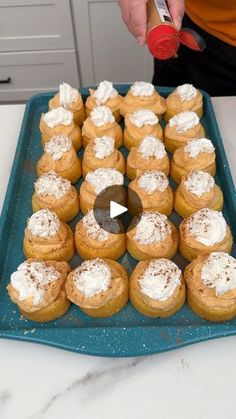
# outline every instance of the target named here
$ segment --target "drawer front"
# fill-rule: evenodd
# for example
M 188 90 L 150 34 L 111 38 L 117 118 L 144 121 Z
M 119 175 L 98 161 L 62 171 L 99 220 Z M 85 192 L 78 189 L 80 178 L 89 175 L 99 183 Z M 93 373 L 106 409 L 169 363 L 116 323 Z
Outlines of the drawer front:
M 0 2 L 0 52 L 17 51 L 59 49 L 74 49 L 74 40 L 71 15 L 70 4 L 69 0 L 9 0 Z
M 26 53 L 0 53 L 0 102 L 25 100 L 34 94 L 45 91 L 56 90 L 61 82 L 65 81 L 76 87 L 79 86 L 79 82 L 77 64 L 75 50 L 63 50 L 59 51 L 30 52 Z

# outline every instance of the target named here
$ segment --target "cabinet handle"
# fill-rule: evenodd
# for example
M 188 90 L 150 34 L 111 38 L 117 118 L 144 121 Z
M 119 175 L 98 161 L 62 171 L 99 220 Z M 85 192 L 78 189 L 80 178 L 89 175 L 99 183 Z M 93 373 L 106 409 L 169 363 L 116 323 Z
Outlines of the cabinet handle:
M 3 80 L 0 80 L 0 84 L 7 84 L 11 83 L 11 77 L 9 77 Z

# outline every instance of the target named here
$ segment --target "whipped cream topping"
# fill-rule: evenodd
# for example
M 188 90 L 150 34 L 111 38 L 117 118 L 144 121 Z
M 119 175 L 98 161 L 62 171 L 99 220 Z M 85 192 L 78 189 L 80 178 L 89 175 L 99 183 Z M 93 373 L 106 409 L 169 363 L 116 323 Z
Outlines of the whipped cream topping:
M 227 225 L 225 220 L 221 212 L 215 211 L 207 208 L 203 208 L 205 209 L 200 210 L 187 219 L 186 222 L 187 229 L 190 235 L 194 236 L 197 241 L 207 246 L 212 246 L 216 244 L 221 242 L 225 238 L 227 229 Z
M 107 291 L 110 284 L 111 278 L 111 271 L 106 262 L 99 258 L 85 261 L 73 272 L 73 277 L 75 284 L 79 291 L 83 293 L 87 297 L 92 297 L 97 294 Z
M 73 113 L 61 106 L 59 107 L 51 110 L 43 115 L 43 121 L 46 123 L 48 127 L 52 128 L 56 127 L 60 125 L 69 126 L 73 121 Z
M 168 186 L 170 184 L 169 183 L 168 179 L 164 173 L 160 171 L 153 170 L 151 171 L 147 171 L 145 172 L 139 177 L 138 182 L 138 186 L 146 192 L 146 193 L 151 194 L 157 191 L 159 191 L 164 192 Z
M 120 231 L 120 227 L 118 221 L 115 219 L 111 219 L 109 211 L 99 209 L 93 210 L 92 208 L 83 218 L 83 224 L 86 229 L 87 235 L 93 239 L 99 241 L 104 241 L 108 240 L 110 234 L 118 234 Z
M 189 101 L 195 97 L 196 97 L 197 93 L 197 91 L 195 87 L 191 84 L 184 84 L 182 85 L 177 87 L 176 92 L 177 94 L 180 98 L 182 102 L 187 101 Z
M 50 155 L 54 161 L 60 160 L 64 154 L 71 150 L 72 144 L 72 143 L 71 139 L 63 134 L 60 135 L 52 137 L 49 141 L 46 142 L 45 147 L 44 149 L 46 153 Z
M 171 229 L 166 216 L 157 212 L 144 212 L 141 216 L 136 228 L 136 233 L 134 239 L 142 244 L 148 245 L 149 244 L 153 244 L 157 242 L 164 241 L 167 235 L 171 233 Z
M 94 125 L 98 127 L 110 123 L 114 123 L 115 121 L 115 119 L 109 107 L 105 106 L 98 106 L 93 109 L 90 114 L 90 117 Z
M 47 239 L 56 235 L 56 234 L 59 230 L 60 226 L 60 222 L 58 216 L 53 212 L 47 209 L 42 209 L 33 214 L 28 220 L 27 227 L 27 229 L 31 231 L 32 235 L 38 237 L 42 238 Z
M 34 185 L 35 185 L 36 194 L 43 197 L 48 196 L 52 196 L 56 198 L 57 199 L 59 199 L 66 195 L 69 190 L 70 190 L 71 186 L 71 182 L 67 179 L 63 178 L 53 171 L 52 171 L 45 174 L 38 178 Z
M 143 139 L 140 143 L 138 149 L 139 153 L 141 154 L 143 159 L 147 159 L 151 157 L 154 157 L 159 160 L 160 160 L 167 155 L 164 144 L 161 141 L 154 137 L 150 136 L 147 136 L 143 138 Z
M 214 179 L 209 173 L 201 171 L 192 171 L 187 175 L 185 180 L 184 181 L 184 185 L 187 190 L 192 193 L 198 196 L 199 197 L 205 193 L 209 192 L 213 187 L 214 187 L 215 183 Z
M 118 94 L 117 90 L 113 87 L 113 83 L 109 81 L 103 80 L 105 81 L 100 82 L 98 86 L 93 95 L 96 100 L 96 104 L 98 105 L 102 105 L 106 103 L 110 98 L 113 98 L 118 95 Z
M 139 97 L 147 97 L 152 96 L 155 90 L 155 89 L 152 83 L 141 81 L 136 81 L 131 87 L 130 89 L 133 95 Z
M 200 153 L 213 153 L 215 149 L 212 143 L 209 139 L 205 138 L 201 138 L 199 139 L 195 139 L 188 141 L 184 149 L 185 152 L 188 153 L 191 158 L 197 157 Z
M 214 288 L 216 296 L 220 296 L 231 290 L 236 288 L 236 260 L 231 256 L 226 253 L 222 252 L 212 252 L 208 257 L 206 261 L 202 267 L 201 274 L 201 278 L 203 282 L 206 286 L 210 288 Z
M 60 273 L 52 266 L 48 266 L 43 262 L 30 262 L 26 261 L 19 265 L 16 271 L 12 273 L 11 278 L 11 284 L 14 289 L 18 291 L 19 295 L 18 297 L 21 302 L 28 298 L 33 298 L 33 304 L 35 305 L 39 304 L 42 300 L 44 295 L 46 285 L 59 279 Z
M 139 281 L 141 292 L 149 297 L 154 300 L 164 301 L 170 298 L 173 294 L 175 290 L 181 283 L 181 271 L 173 261 L 166 259 L 157 259 L 150 262 L 148 267 Z
M 59 87 L 59 97 L 60 105 L 65 107 L 66 108 L 67 108 L 80 97 L 79 91 L 77 89 L 73 88 L 68 84 L 66 83 L 62 83 Z
M 98 168 L 93 172 L 89 172 L 86 176 L 85 180 L 92 185 L 96 194 L 99 194 L 100 192 L 108 187 L 116 185 L 123 185 L 124 181 L 124 176 L 118 171 L 114 169 L 110 168 Z
M 172 127 L 176 127 L 176 131 L 180 133 L 185 132 L 193 128 L 199 124 L 199 118 L 195 112 L 189 111 L 185 111 L 187 112 L 182 112 L 172 117 L 169 122 L 169 126 Z
M 144 109 L 140 109 L 132 113 L 129 117 L 130 120 L 132 124 L 139 128 L 143 127 L 147 125 L 153 125 L 151 126 L 158 124 L 158 118 L 155 113 L 149 110 Z
M 94 153 L 95 151 L 95 157 L 98 159 L 103 159 L 111 155 L 114 151 L 115 145 L 115 141 L 113 137 L 109 136 L 101 136 L 103 137 L 98 137 L 94 139 L 93 148 Z

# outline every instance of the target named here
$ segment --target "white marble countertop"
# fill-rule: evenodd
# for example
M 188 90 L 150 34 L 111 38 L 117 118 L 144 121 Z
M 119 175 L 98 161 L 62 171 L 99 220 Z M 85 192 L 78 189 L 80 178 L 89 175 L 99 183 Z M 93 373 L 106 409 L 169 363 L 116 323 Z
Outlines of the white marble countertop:
M 142 358 L 118 359 L 109 359 L 84 356 L 40 345 L 4 340 L 0 340 L 0 419 L 63 419 L 67 418 L 98 419 L 126 419 L 130 418 L 141 419 L 148 415 L 160 419 L 182 419 L 186 418 L 197 419 L 235 419 L 236 336 L 193 345 L 173 351 Z M 0 106 L 1 147 L 0 160 L 0 211 L 2 205 L 14 155 L 15 148 L 24 110 L 24 105 Z M 213 98 L 213 103 L 233 176 L 236 182 L 236 144 L 235 140 L 236 124 L 235 114 L 236 98 Z

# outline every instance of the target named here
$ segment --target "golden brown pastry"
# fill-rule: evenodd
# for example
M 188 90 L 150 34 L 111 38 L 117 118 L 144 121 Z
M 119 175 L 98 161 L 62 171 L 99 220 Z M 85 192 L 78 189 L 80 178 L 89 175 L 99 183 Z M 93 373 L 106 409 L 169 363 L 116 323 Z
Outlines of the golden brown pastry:
M 109 211 L 98 209 L 91 210 L 77 223 L 75 231 L 75 242 L 76 250 L 83 259 L 92 259 L 96 257 L 115 259 L 119 259 L 126 251 L 126 238 L 123 226 L 119 220 L 110 218 Z
M 74 251 L 74 242 L 73 233 L 70 227 L 59 219 L 56 214 L 46 209 L 42 209 L 33 214 L 28 220 L 23 242 L 23 249 L 24 253 L 27 258 L 34 258 L 44 260 L 64 261 L 68 261 L 73 257 Z
M 105 202 L 101 197 L 101 203 L 97 198 L 101 193 L 103 191 L 112 186 L 120 186 L 119 190 L 116 188 L 110 188 L 109 192 L 111 196 L 110 195 L 110 199 L 113 200 L 122 205 L 126 205 L 126 192 L 124 187 L 121 186 L 124 184 L 124 177 L 121 173 L 114 169 L 108 168 L 99 168 L 93 172 L 89 172 L 86 176 L 84 181 L 81 186 L 80 191 L 80 207 L 83 214 L 87 213 L 89 210 L 94 208 L 94 204 L 96 200 L 96 207 L 107 209 L 108 201 L 108 194 L 106 197 Z M 115 193 L 115 196 L 112 195 Z
M 136 176 L 148 170 L 158 170 L 164 172 L 167 176 L 169 175 L 170 165 L 169 159 L 166 152 L 164 144 L 158 139 L 154 137 L 150 136 L 145 136 L 137 146 L 131 148 L 127 158 L 126 174 L 129 179 L 135 179 Z
M 110 108 L 117 122 L 119 122 L 121 118 L 120 115 L 120 105 L 122 98 L 118 93 L 111 82 L 105 80 L 99 83 L 97 89 L 89 89 L 90 94 L 87 98 L 85 103 L 86 115 L 88 116 L 93 109 L 98 106 L 104 105 Z
M 108 136 L 115 138 L 115 144 L 116 148 L 120 148 L 123 142 L 123 134 L 122 130 L 120 126 L 116 121 L 110 109 L 106 106 L 97 106 L 91 111 L 89 115 L 84 122 L 82 129 L 83 146 L 86 147 L 89 142 L 97 137 Z
M 182 273 L 175 263 L 168 259 L 155 259 L 142 261 L 137 264 L 130 278 L 130 299 L 133 306 L 142 314 L 149 317 L 168 317 L 174 315 L 183 306 L 186 297 L 185 286 Z
M 140 109 L 145 109 L 150 110 L 160 117 L 165 113 L 166 109 L 165 99 L 159 95 L 159 94 L 151 83 L 140 81 L 136 81 L 131 87 L 126 95 L 121 102 L 120 107 L 120 113 L 125 117 L 127 113 L 131 113 Z
M 145 136 L 152 136 L 156 137 L 162 141 L 163 135 L 162 126 L 158 122 L 158 118 L 155 113 L 149 110 L 144 109 L 140 109 L 131 113 L 127 113 L 125 117 L 124 142 L 124 146 L 129 150 L 133 147 L 137 146 Z
M 200 255 L 204 255 L 210 252 L 221 251 L 228 253 L 231 252 L 233 241 L 231 232 L 221 212 L 215 211 L 207 208 L 203 208 L 188 218 L 182 221 L 179 227 L 179 251 L 184 257 L 186 259 L 190 261 Z
M 165 118 L 167 121 L 175 115 L 181 112 L 189 111 L 193 111 L 197 114 L 200 119 L 203 114 L 203 98 L 201 92 L 192 85 L 190 84 L 184 84 L 179 86 L 167 97 L 166 102 L 166 109 Z
M 207 208 L 220 211 L 223 207 L 223 194 L 219 186 L 215 184 L 214 178 L 210 174 L 206 172 L 200 171 L 193 171 L 182 177 L 182 179 L 175 193 L 174 206 L 175 211 L 182 217 L 184 218 L 188 217 L 197 211 L 203 208 Z
M 157 211 L 162 214 L 169 216 L 173 209 L 173 193 L 171 188 L 170 188 L 168 179 L 164 173 L 159 171 L 151 170 L 153 171 L 147 171 L 137 176 L 134 180 L 129 183 L 128 190 L 128 208 L 130 213 L 134 216 L 139 215 L 140 211 L 140 201 L 142 202 L 142 211 Z M 137 200 L 135 199 L 137 196 Z
M 56 213 L 60 220 L 67 222 L 71 220 L 77 216 L 79 212 L 79 197 L 78 193 L 76 189 L 68 180 L 61 177 L 54 172 L 50 172 L 45 174 L 38 178 L 34 185 L 35 187 L 35 191 L 32 197 L 32 208 L 34 212 L 44 208 L 51 210 Z
M 84 105 L 82 97 L 80 93 L 77 89 L 72 88 L 69 84 L 65 83 L 61 83 L 59 87 L 59 91 L 49 102 L 49 109 L 51 110 L 62 106 L 67 109 L 73 113 L 73 119 L 75 124 L 81 126 L 85 118 L 85 112 Z
M 63 134 L 71 139 L 75 149 L 77 152 L 81 148 L 82 142 L 81 133 L 81 129 L 74 123 L 73 118 L 73 113 L 61 106 L 54 109 L 44 114 L 42 114 L 40 122 L 40 126 L 42 146 L 44 147 L 46 142 L 55 136 Z
M 49 261 L 43 261 L 36 259 L 29 259 L 19 265 L 16 271 L 12 273 L 10 282 L 7 287 L 10 298 L 18 307 L 23 316 L 35 322 L 48 322 L 56 319 L 64 315 L 68 310 L 70 306 L 70 302 L 67 298 L 64 288 L 65 281 L 70 270 L 69 264 L 65 262 Z
M 62 134 L 51 138 L 50 140 L 46 142 L 44 149 L 44 154 L 40 159 L 37 164 L 37 171 L 38 177 L 48 172 L 53 171 L 62 177 L 69 180 L 72 183 L 76 183 L 81 176 L 82 172 L 81 162 L 77 155 L 74 147 L 70 138 Z
M 73 303 L 80 307 L 81 310 L 92 317 L 109 317 L 120 311 L 126 304 L 128 300 L 128 277 L 126 272 L 120 264 L 112 260 L 96 258 L 83 263 L 69 274 L 65 285 L 67 296 Z
M 164 140 L 167 150 L 173 153 L 176 149 L 184 145 L 186 145 L 189 140 L 196 138 L 201 138 L 205 136 L 205 131 L 199 120 L 199 118 L 195 112 L 188 111 L 182 112 L 172 117 L 167 124 L 165 128 L 164 136 Z
M 171 161 L 171 169 L 170 174 L 173 179 L 176 183 L 180 183 L 182 176 L 186 176 L 190 171 L 197 170 L 201 170 L 208 173 L 214 177 L 216 173 L 216 165 L 215 161 L 216 157 L 213 144 L 209 139 L 205 138 L 201 138 L 199 139 L 194 139 L 187 142 L 187 144 L 182 146 L 174 151 L 173 157 Z
M 102 167 L 105 168 L 111 168 L 115 169 L 119 171 L 123 174 L 125 174 L 125 161 L 122 153 L 115 148 L 115 141 L 113 137 L 104 136 L 102 137 L 98 137 L 90 141 L 86 147 L 84 152 L 82 165 L 83 169 L 83 176 L 85 176 L 90 172 Z
M 178 234 L 174 225 L 168 220 L 166 216 L 157 212 L 143 212 L 140 216 L 133 219 L 127 233 L 127 249 L 133 258 L 137 260 L 143 260 L 155 258 L 165 258 L 172 259 L 177 251 L 178 243 Z
M 218 322 L 230 320 L 236 316 L 236 260 L 231 256 L 226 253 L 220 252 L 214 252 L 209 254 L 199 256 L 188 265 L 185 271 L 184 276 L 187 287 L 187 301 L 192 310 L 201 317 L 209 321 Z

